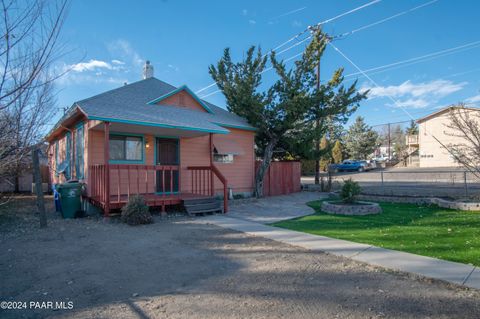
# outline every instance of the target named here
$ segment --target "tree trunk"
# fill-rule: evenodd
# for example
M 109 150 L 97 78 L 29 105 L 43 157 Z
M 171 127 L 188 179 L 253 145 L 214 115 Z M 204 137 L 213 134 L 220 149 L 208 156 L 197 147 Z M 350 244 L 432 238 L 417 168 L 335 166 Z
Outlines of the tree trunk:
M 40 227 L 43 228 L 47 227 L 47 221 L 44 202 L 42 183 L 41 175 L 40 171 L 39 154 L 38 156 L 39 150 L 35 147 L 32 151 L 32 156 L 34 175 L 35 186 L 37 198 L 37 206 L 39 213 L 40 223 Z
M 316 158 L 315 163 L 315 184 L 318 185 L 320 181 L 320 159 L 318 158 Z M 317 157 L 319 156 L 320 148 L 320 140 L 319 138 L 316 142 L 315 140 L 315 156 Z M 316 123 L 316 124 L 317 129 L 320 124 L 320 122 L 317 118 Z
M 277 143 L 277 139 L 272 139 L 267 145 L 265 149 L 264 154 L 263 160 L 260 165 L 257 171 L 255 178 L 255 187 L 254 194 L 256 198 L 260 198 L 263 197 L 263 187 L 264 177 L 270 165 L 272 158 L 273 154 L 273 150 Z
M 20 191 L 20 184 L 19 171 L 17 170 L 15 171 L 14 182 L 14 193 L 19 193 Z

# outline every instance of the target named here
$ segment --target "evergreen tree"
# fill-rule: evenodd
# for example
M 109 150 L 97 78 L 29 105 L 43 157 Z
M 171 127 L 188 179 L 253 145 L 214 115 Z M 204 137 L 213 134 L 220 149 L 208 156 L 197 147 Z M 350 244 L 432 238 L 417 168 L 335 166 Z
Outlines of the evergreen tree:
M 345 137 L 345 146 L 348 156 L 352 159 L 367 159 L 367 155 L 368 156 L 373 153 L 377 145 L 378 133 L 374 131 L 371 127 L 366 124 L 363 117 L 360 116 L 356 118 L 355 123 L 350 126 Z
M 288 132 L 299 131 L 303 125 L 306 109 L 318 100 L 318 92 L 315 88 L 315 66 L 319 58 L 319 53 L 325 45 L 326 38 L 321 32 L 317 32 L 313 35 L 312 40 L 299 60 L 295 62 L 293 68 L 288 70 L 283 62 L 276 59 L 275 52 L 270 53 L 270 59 L 273 68 L 276 72 L 278 79 L 268 90 L 261 92 L 259 88 L 267 60 L 267 56 L 262 54 L 260 50 L 252 46 L 247 52 L 243 61 L 237 63 L 233 63 L 228 48 L 224 50 L 224 54 L 217 64 L 209 66 L 209 72 L 226 99 L 228 110 L 247 119 L 249 123 L 258 129 L 256 136 L 257 154 L 263 157 L 262 163 L 259 167 L 255 179 L 255 195 L 259 197 L 263 196 L 263 184 L 264 176 L 271 162 L 274 150 Z
M 418 133 L 418 127 L 417 123 L 413 120 L 411 120 L 410 125 L 406 130 L 406 133 L 410 135 L 417 135 Z
M 339 140 L 338 139 L 335 143 L 334 147 L 332 149 L 332 155 L 333 163 L 337 164 L 342 162 L 343 158 L 343 155 L 342 146 Z

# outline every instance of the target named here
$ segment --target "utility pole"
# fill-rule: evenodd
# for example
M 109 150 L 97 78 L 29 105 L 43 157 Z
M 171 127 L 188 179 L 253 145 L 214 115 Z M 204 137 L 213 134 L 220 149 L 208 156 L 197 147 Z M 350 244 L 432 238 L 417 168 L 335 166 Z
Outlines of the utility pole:
M 320 181 L 320 159 L 316 157 L 315 164 L 315 184 L 319 185 Z M 317 89 L 319 92 L 320 88 L 320 52 L 318 52 L 319 58 L 318 56 L 317 73 Z M 320 152 L 320 138 L 316 140 L 315 150 L 316 152 L 317 157 L 318 156 Z M 320 125 L 320 121 L 317 117 L 316 122 L 316 127 L 317 131 Z M 323 184 L 322 186 L 322 192 L 323 190 Z
M 391 160 L 391 133 L 390 126 L 391 128 L 391 123 L 388 123 L 388 159 Z

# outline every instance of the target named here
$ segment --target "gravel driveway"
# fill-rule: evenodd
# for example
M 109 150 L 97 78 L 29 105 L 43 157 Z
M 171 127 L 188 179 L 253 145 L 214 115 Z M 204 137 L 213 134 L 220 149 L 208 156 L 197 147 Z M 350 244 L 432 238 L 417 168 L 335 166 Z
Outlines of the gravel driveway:
M 480 293 L 439 282 L 417 278 L 404 274 L 390 272 L 338 257 L 317 253 L 213 226 L 195 223 L 193 219 L 181 218 L 162 220 L 158 216 L 154 225 L 132 227 L 113 222 L 105 223 L 102 219 L 50 220 L 48 230 L 39 230 L 31 217 L 21 220 L 0 218 L 0 295 L 2 300 L 19 301 L 73 301 L 73 310 L 0 310 L 0 317 L 7 318 L 285 318 L 480 318 Z

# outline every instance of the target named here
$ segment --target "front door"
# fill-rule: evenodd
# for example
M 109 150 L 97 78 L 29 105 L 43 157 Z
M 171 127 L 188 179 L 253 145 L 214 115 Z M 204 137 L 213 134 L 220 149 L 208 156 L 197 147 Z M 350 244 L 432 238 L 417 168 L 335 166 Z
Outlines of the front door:
M 179 140 L 170 138 L 156 138 L 156 165 L 166 165 L 179 166 Z M 179 177 L 178 170 L 172 171 L 167 170 L 163 171 L 157 171 L 157 192 L 162 193 L 169 193 L 178 192 L 178 181 Z

